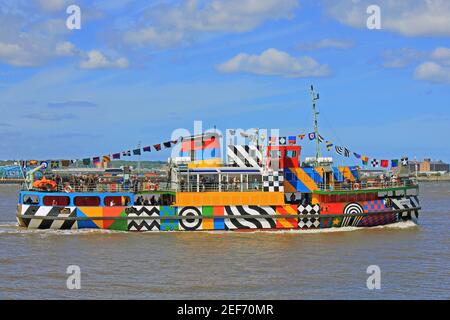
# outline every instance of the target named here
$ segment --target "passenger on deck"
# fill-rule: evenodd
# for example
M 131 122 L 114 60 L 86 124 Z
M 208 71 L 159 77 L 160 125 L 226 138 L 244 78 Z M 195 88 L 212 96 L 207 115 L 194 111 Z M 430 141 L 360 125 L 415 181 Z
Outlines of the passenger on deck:
M 153 207 L 156 203 L 156 200 L 154 195 L 153 194 L 150 200 L 150 203 Z
M 258 190 L 258 182 L 256 178 L 255 178 L 252 184 L 252 189 L 257 190 Z
M 135 205 L 142 205 L 143 203 L 143 198 L 142 196 L 138 196 L 135 202 Z

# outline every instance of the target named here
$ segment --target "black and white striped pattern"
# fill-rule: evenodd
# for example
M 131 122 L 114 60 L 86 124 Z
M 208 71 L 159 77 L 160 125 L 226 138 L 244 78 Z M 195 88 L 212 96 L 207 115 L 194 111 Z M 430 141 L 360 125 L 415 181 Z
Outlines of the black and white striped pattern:
M 263 191 L 268 192 L 284 192 L 284 176 L 282 171 L 272 170 L 267 170 L 263 175 Z
M 226 229 L 230 230 L 241 229 L 272 229 L 276 228 L 276 223 L 275 218 L 263 217 L 257 217 L 263 215 L 270 215 L 272 216 L 276 214 L 276 211 L 274 207 L 264 206 L 225 206 L 225 213 L 224 211 L 225 219 L 225 225 Z M 253 217 L 241 218 L 238 217 L 244 215 L 250 215 Z
M 228 145 L 227 151 L 228 163 L 235 166 L 246 168 L 260 168 L 262 165 L 262 152 L 257 146 L 253 145 Z
M 344 210 L 344 216 L 342 220 L 341 227 L 352 226 L 358 226 L 359 222 L 363 219 L 363 215 L 359 216 L 350 216 L 346 217 L 345 215 L 348 214 L 363 214 L 364 210 L 362 206 L 358 203 L 350 203 L 345 206 Z
M 316 215 L 320 214 L 320 206 L 317 204 L 313 205 L 307 204 L 309 205 L 299 205 L 298 208 L 299 219 L 298 220 L 298 226 L 300 229 L 319 228 L 320 226 L 320 218 L 316 217 L 311 217 L 311 215 Z
M 202 229 L 202 219 L 181 219 L 179 220 L 179 224 L 180 230 L 193 231 Z M 184 207 L 177 209 L 179 210 L 179 214 L 177 214 L 181 217 L 200 217 L 202 216 L 202 212 L 201 207 L 187 206 L 188 207 Z
M 158 206 L 134 206 L 126 210 L 128 217 L 136 217 L 136 219 L 128 219 L 127 221 L 128 231 L 160 231 L 160 223 L 159 219 L 149 219 L 145 220 L 146 217 L 160 217 L 160 210 Z
M 21 205 L 21 215 L 40 217 L 76 218 L 76 207 L 61 207 L 43 206 Z M 59 220 L 35 218 L 20 218 L 26 227 L 30 229 L 56 229 L 61 230 L 76 229 L 78 228 L 78 224 L 76 220 Z
M 350 153 L 350 152 L 347 148 L 339 146 L 335 146 L 336 153 L 340 155 L 342 155 L 346 157 L 349 157 Z
M 409 196 L 411 197 L 395 198 L 391 198 L 392 208 L 395 210 L 399 210 L 412 209 L 405 211 L 401 212 L 398 214 L 398 218 L 404 221 L 408 220 L 412 220 L 415 222 L 417 222 L 419 215 L 419 210 L 416 208 L 420 207 L 420 203 L 418 197 L 416 196 Z

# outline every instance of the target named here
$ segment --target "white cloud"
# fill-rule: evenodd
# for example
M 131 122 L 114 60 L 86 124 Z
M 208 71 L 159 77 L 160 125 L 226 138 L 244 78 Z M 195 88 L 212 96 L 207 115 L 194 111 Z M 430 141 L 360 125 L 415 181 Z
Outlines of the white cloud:
M 77 52 L 75 45 L 68 41 L 63 41 L 65 42 L 60 42 L 56 44 L 56 48 L 55 49 L 56 55 L 61 56 L 73 56 L 78 53 Z
M 126 32 L 123 39 L 127 43 L 132 44 L 143 45 L 149 43 L 154 44 L 159 47 L 166 47 L 178 44 L 184 40 L 186 36 L 183 32 L 175 30 L 171 31 L 165 31 L 163 30 L 159 31 L 153 27 L 149 27 L 138 30 Z
M 421 64 L 415 69 L 414 78 L 418 80 L 421 80 L 436 83 L 450 83 L 450 67 L 445 67 L 435 62 L 428 61 Z
M 33 66 L 34 64 L 33 58 L 27 50 L 20 45 L 15 43 L 0 42 L 0 61 L 3 61 L 15 66 Z
M 69 1 L 67 0 L 36 0 L 36 1 L 40 7 L 41 8 L 46 11 L 51 11 L 51 12 L 55 11 L 59 11 L 65 9 L 65 8 L 68 4 Z
M 86 60 L 81 61 L 79 66 L 84 69 L 96 69 L 117 68 L 126 68 L 130 65 L 127 59 L 122 57 L 114 60 L 109 59 L 98 50 L 92 50 L 86 53 Z
M 289 77 L 317 77 L 329 75 L 330 71 L 327 65 L 320 65 L 317 61 L 310 57 L 291 57 L 288 53 L 271 48 L 258 55 L 252 55 L 245 53 L 241 53 L 229 60 L 217 66 L 218 71 L 225 73 L 236 73 L 240 72 L 249 73 L 260 75 L 271 75 Z
M 399 49 L 390 49 L 383 51 L 381 55 L 382 57 L 382 63 L 383 67 L 390 68 L 402 68 L 407 66 L 424 58 L 427 54 L 423 52 L 410 48 L 403 48 Z
M 414 71 L 414 79 L 434 83 L 450 83 L 450 48 L 442 47 L 438 47 L 431 51 L 421 51 L 410 48 L 393 49 L 385 50 L 382 54 L 383 66 L 387 68 L 403 68 L 416 63 Z
M 442 47 L 438 47 L 431 53 L 431 57 L 434 59 L 439 60 L 444 60 L 444 62 L 448 64 L 450 61 L 450 48 Z
M 410 0 L 406 1 L 390 0 L 379 0 L 375 2 L 381 8 L 381 23 L 382 29 L 392 31 L 407 36 L 450 36 L 450 1 L 444 0 Z M 368 6 L 374 4 L 374 0 L 356 0 L 352 1 L 344 0 L 323 0 L 328 14 L 342 23 L 353 27 L 366 28 L 366 22 L 368 15 L 366 12 Z
M 197 35 L 208 32 L 231 32 L 238 33 L 250 31 L 269 20 L 288 19 L 293 17 L 293 12 L 298 6 L 298 0 L 212 0 L 201 3 L 197 0 L 188 0 L 174 5 L 162 4 L 154 6 L 144 13 L 144 23 L 124 33 L 123 39 L 126 44 L 141 45 L 151 44 L 162 47 L 169 46 L 190 40 Z
M 0 13 L 0 62 L 10 64 L 14 66 L 27 67 L 41 65 L 56 55 L 55 48 L 57 43 L 63 41 L 68 33 L 64 19 L 49 18 L 48 14 L 44 14 L 25 2 L 12 1 L 10 2 L 2 2 Z
M 354 47 L 355 43 L 351 40 L 341 39 L 336 39 L 326 38 L 328 39 L 323 39 L 316 42 L 302 43 L 298 44 L 297 48 L 300 50 L 310 50 L 331 49 L 348 49 Z
M 76 59 L 83 59 L 79 65 L 84 68 L 124 68 L 129 66 L 128 60 L 124 58 L 113 60 L 107 58 L 98 50 L 93 50 L 89 52 L 83 52 L 67 39 L 71 32 L 66 28 L 65 19 L 66 14 L 64 8 L 68 1 L 50 0 L 35 0 L 35 5 L 31 5 L 26 1 L 9 1 L 1 3 L 0 16 L 0 63 L 4 63 L 19 67 L 29 67 L 40 66 L 54 59 L 64 57 L 72 57 Z M 62 11 L 58 14 L 58 18 L 54 18 L 55 14 L 53 11 L 61 9 Z

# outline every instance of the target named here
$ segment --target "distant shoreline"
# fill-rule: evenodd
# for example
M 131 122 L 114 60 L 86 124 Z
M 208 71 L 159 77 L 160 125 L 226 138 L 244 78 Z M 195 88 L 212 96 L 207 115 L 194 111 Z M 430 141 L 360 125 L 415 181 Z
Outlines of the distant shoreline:
M 420 182 L 450 182 L 450 175 L 447 175 L 443 176 L 420 176 L 416 179 Z

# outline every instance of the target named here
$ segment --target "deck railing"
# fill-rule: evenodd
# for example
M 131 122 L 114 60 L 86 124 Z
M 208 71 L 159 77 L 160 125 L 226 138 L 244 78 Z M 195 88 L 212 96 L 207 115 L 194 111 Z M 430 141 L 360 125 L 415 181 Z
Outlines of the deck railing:
M 254 191 L 262 191 L 262 183 L 258 182 L 259 183 L 223 183 L 219 185 L 218 183 L 200 183 L 181 184 L 162 182 L 141 182 L 135 183 L 110 182 L 106 183 L 83 183 L 79 184 L 73 183 L 66 183 L 58 184 L 56 188 L 46 187 L 37 189 L 36 187 L 31 190 L 38 191 L 60 192 L 73 193 L 71 192 L 83 193 L 93 193 L 97 192 L 116 193 L 120 193 L 131 192 L 136 193 L 169 191 L 176 192 L 236 192 L 243 191 L 247 192 Z
M 410 187 L 417 186 L 418 182 L 412 179 L 397 181 L 391 181 L 369 180 L 354 182 L 344 182 L 334 183 L 333 185 L 319 184 L 319 189 L 323 191 L 350 191 L 363 190 L 380 189 L 384 189 L 400 187 Z

